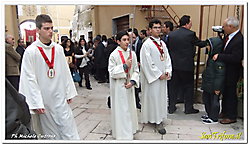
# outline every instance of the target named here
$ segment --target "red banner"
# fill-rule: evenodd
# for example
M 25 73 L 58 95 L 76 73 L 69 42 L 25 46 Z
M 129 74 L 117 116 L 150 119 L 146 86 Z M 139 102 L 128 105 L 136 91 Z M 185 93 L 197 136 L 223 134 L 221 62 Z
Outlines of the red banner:
M 26 42 L 31 42 L 32 44 L 32 42 L 36 41 L 36 30 L 35 29 L 33 30 L 29 30 L 25 29 L 26 37 Z

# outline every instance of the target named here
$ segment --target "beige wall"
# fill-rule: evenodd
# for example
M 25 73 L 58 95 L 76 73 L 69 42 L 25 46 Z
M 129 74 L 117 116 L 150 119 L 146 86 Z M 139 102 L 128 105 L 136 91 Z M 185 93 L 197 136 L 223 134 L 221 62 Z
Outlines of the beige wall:
M 41 13 L 50 15 L 53 21 L 54 29 L 58 29 L 58 33 L 55 33 L 54 36 L 55 36 L 53 39 L 56 43 L 58 40 L 57 34 L 60 34 L 60 36 L 65 35 L 69 36 L 69 31 L 71 27 L 71 23 L 73 19 L 73 17 L 75 6 L 73 5 L 41 5 Z M 35 20 L 36 16 L 38 15 L 36 10 L 32 10 L 33 14 L 28 13 L 28 14 L 23 11 L 23 16 L 19 16 L 19 21 L 20 23 L 26 20 L 30 19 Z M 37 8 L 35 4 L 33 8 L 32 6 L 32 9 L 36 9 Z M 30 12 L 29 10 L 28 12 Z
M 5 8 L 5 24 L 8 31 L 6 34 L 9 34 L 14 36 L 15 40 L 15 48 L 17 45 L 17 41 L 19 38 L 18 23 L 16 11 L 16 6 L 12 5 L 6 5 Z
M 96 34 L 105 34 L 109 37 L 113 36 L 112 35 L 112 19 L 132 13 L 134 13 L 134 6 L 95 6 L 94 10 L 94 14 L 93 16 L 95 24 L 93 26 L 93 36 L 96 36 Z M 202 32 L 201 39 L 204 40 L 211 37 L 217 36 L 217 34 L 212 31 L 211 27 L 215 25 L 222 25 L 224 20 L 229 16 L 236 16 L 236 6 L 234 5 L 224 5 L 226 6 L 219 5 L 217 6 L 214 5 L 210 6 L 205 6 L 203 12 L 204 12 L 203 19 Z M 201 9 L 201 5 L 171 5 L 172 8 L 179 17 L 182 17 L 183 15 L 187 15 L 191 16 L 192 24 L 193 24 L 191 30 L 196 32 L 197 37 L 201 36 L 200 35 L 200 21 Z M 144 18 L 146 17 L 148 12 L 144 11 L 140 11 L 141 7 L 142 6 L 137 6 L 136 8 L 135 23 L 135 27 L 140 31 L 141 29 L 145 29 L 148 24 L 148 21 Z M 205 49 L 201 49 L 201 61 L 205 61 Z
M 95 5 L 93 14 L 94 12 L 93 19 L 94 17 L 93 31 L 94 29 L 93 35 L 94 37 L 98 34 L 104 35 L 103 34 L 107 35 L 107 37 L 111 37 L 112 35 L 112 19 L 127 15 L 134 13 L 134 6 L 96 6 Z M 144 19 L 144 13 L 141 13 L 138 6 L 137 8 L 136 6 L 135 17 L 135 26 L 133 26 L 139 30 L 144 29 L 145 29 L 148 24 L 148 21 Z M 130 26 L 131 24 L 131 20 L 133 19 L 130 19 Z

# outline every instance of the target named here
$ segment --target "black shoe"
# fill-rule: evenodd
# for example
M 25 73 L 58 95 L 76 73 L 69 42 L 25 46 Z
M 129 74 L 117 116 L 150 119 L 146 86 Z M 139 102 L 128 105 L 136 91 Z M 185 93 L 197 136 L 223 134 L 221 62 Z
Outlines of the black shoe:
M 79 84 L 79 87 L 83 87 L 82 84 Z
M 91 87 L 87 87 L 88 90 L 92 90 L 92 88 Z
M 136 104 L 136 108 L 139 109 L 141 109 L 141 105 L 140 104 Z
M 193 109 L 191 110 L 183 112 L 186 114 L 194 114 L 199 113 L 199 110 L 197 109 Z
M 218 124 L 218 120 L 215 121 L 209 118 L 208 119 L 201 121 L 205 124 Z
M 164 127 L 164 124 L 161 122 L 160 124 L 156 124 L 156 128 L 158 132 L 159 133 L 163 135 L 166 134 L 166 131 Z
M 111 103 L 110 96 L 108 96 L 107 104 L 108 108 L 111 108 Z
M 201 118 L 201 120 L 206 120 L 210 118 L 206 115 L 202 115 Z
M 178 108 L 174 107 L 173 109 L 168 109 L 168 113 L 171 114 L 173 114 L 176 110 Z
M 105 83 L 107 81 L 100 81 L 97 83 Z

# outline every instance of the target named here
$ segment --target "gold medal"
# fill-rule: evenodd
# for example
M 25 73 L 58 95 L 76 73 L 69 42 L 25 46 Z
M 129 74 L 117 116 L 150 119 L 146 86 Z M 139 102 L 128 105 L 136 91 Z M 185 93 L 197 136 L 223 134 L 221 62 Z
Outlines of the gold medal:
M 55 70 L 52 68 L 50 68 L 47 73 L 48 77 L 52 79 L 53 77 L 54 79 L 55 74 Z

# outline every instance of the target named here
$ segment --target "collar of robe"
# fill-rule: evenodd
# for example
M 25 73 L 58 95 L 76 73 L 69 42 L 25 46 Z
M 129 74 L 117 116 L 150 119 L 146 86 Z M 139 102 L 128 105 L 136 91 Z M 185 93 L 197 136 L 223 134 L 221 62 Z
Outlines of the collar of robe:
M 130 50 L 129 46 L 127 49 L 128 50 L 125 50 L 119 46 L 115 49 L 125 52 L 129 52 Z
M 41 47 L 45 49 L 53 49 L 51 48 L 55 46 L 55 43 L 52 41 L 50 45 L 48 46 L 43 43 L 38 39 L 37 40 L 37 46 Z

